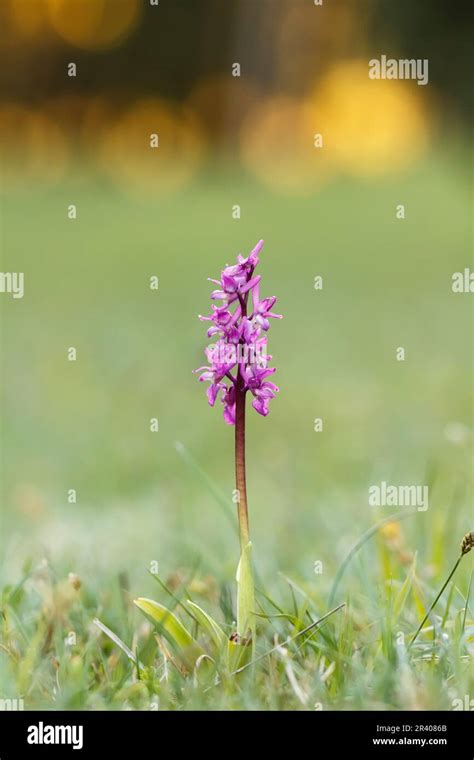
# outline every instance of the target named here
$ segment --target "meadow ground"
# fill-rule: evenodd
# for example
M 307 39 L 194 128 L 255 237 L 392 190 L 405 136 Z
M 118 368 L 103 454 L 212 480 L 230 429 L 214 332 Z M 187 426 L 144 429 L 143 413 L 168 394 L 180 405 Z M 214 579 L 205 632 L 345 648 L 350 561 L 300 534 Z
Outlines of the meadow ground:
M 424 631 L 410 650 L 407 644 L 456 560 L 463 535 L 472 528 L 473 365 L 472 296 L 451 292 L 451 275 L 471 265 L 468 184 L 460 159 L 454 157 L 424 164 L 402 178 L 363 183 L 340 179 L 308 198 L 282 198 L 231 172 L 205 176 L 181 193 L 156 199 L 133 198 L 79 175 L 61 188 L 21 190 L 3 200 L 4 271 L 25 271 L 25 298 L 2 301 L 3 385 L 0 665 L 0 698 L 23 698 L 27 708 L 83 709 L 453 709 L 454 701 L 473 694 L 474 621 L 467 603 L 472 574 L 472 554 L 465 556 Z M 171 607 L 206 648 L 207 632 L 184 607 L 192 598 L 231 634 L 235 617 L 235 578 L 238 550 L 233 502 L 233 431 L 223 423 L 220 408 L 209 409 L 192 369 L 201 365 L 206 336 L 196 314 L 208 311 L 209 277 L 241 251 L 245 254 L 261 236 L 267 241 L 260 261 L 265 294 L 275 294 L 284 319 L 272 326 L 270 341 L 280 392 L 265 420 L 249 412 L 247 476 L 259 615 L 255 657 L 283 644 L 244 673 L 216 682 L 212 665 L 184 672 L 179 656 L 132 604 L 135 597 L 152 597 Z M 427 510 L 369 506 L 368 487 L 381 482 L 429 486 Z M 121 638 L 143 665 L 142 671 L 92 622 L 97 618 Z M 341 603 L 346 603 L 316 631 L 285 641 Z M 68 221 L 65 209 L 76 202 L 79 218 Z M 407 218 L 397 221 L 394 208 L 403 201 Z M 234 202 L 243 208 L 239 222 L 230 215 Z M 314 276 L 323 275 L 323 291 L 314 290 Z M 159 291 L 148 289 L 152 275 L 159 276 Z M 69 346 L 77 349 L 77 362 L 66 360 Z M 360 539 L 360 548 L 346 565 L 347 554 Z M 405 347 L 405 362 L 396 361 L 396 348 Z M 159 419 L 159 432 L 150 432 L 150 418 Z M 323 419 L 323 432 L 314 432 L 315 418 Z M 72 488 L 77 502 L 67 501 Z

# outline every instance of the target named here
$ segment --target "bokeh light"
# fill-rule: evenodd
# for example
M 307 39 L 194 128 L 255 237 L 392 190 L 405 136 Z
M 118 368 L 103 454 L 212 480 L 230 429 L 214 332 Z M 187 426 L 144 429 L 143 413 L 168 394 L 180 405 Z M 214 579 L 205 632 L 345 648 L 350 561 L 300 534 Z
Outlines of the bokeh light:
M 260 181 L 273 190 L 291 194 L 303 194 L 311 191 L 325 183 L 330 175 L 330 166 L 327 160 L 325 147 L 314 147 L 314 133 L 307 109 L 300 100 L 286 96 L 278 96 L 269 99 L 252 109 L 245 120 L 241 132 L 241 159 L 246 168 L 258 177 Z
M 35 182 L 41 185 L 55 184 L 63 177 L 69 162 L 69 150 L 68 143 L 58 123 L 45 113 L 12 103 L 5 103 L 0 108 L 0 161 L 2 165 L 3 184 L 8 187 L 28 187 Z
M 317 11 L 321 14 L 321 21 L 317 23 L 308 23 L 310 18 L 308 4 L 304 2 L 279 3 L 280 16 L 279 23 L 275 24 L 273 14 L 266 14 L 264 22 L 267 36 L 276 35 L 275 80 L 279 89 L 300 95 L 305 93 L 313 82 L 314 72 L 324 72 L 330 62 L 342 56 L 351 47 L 360 43 L 364 38 L 364 17 L 357 2 L 327 3 Z
M 89 103 L 87 96 L 80 94 L 63 94 L 47 99 L 42 108 L 42 112 L 51 117 L 61 128 L 67 134 L 69 139 L 74 140 L 76 134 L 79 126 L 83 119 Z
M 47 0 L 50 19 L 53 27 L 57 34 L 67 42 L 77 47 L 90 50 L 98 50 L 110 48 L 120 44 L 133 30 L 140 16 L 142 4 L 139 0 Z
M 172 106 L 164 101 L 156 99 L 144 99 L 138 101 L 117 119 L 115 123 L 104 136 L 100 153 L 100 163 L 107 173 L 125 192 L 134 194 L 155 193 L 164 194 L 172 192 L 184 186 L 191 178 L 200 164 L 203 153 L 203 139 L 198 121 L 190 111 Z M 151 135 L 158 135 L 158 147 L 151 147 Z
M 81 120 L 78 126 L 78 141 L 81 153 L 85 158 L 91 159 L 95 165 L 96 157 L 101 148 L 106 133 L 110 131 L 115 122 L 117 115 L 120 111 L 119 106 L 113 101 L 105 97 L 99 95 L 88 99 L 85 105 Z
M 427 108 L 423 101 L 423 89 L 413 81 L 397 80 L 369 80 L 367 61 L 352 60 L 335 64 L 317 86 L 308 102 L 310 117 L 317 130 L 324 134 L 326 149 L 331 160 L 345 171 L 362 177 L 381 175 L 387 172 L 402 170 L 420 157 L 428 144 L 429 134 Z
M 233 78 L 229 81 L 229 76 L 223 75 L 215 75 L 198 80 L 187 100 L 187 104 L 197 115 L 212 144 L 212 154 L 216 157 L 216 152 L 228 150 L 232 150 L 237 142 L 240 128 L 248 112 L 257 105 L 261 96 L 260 89 L 247 78 Z
M 9 7 L 8 5 L 10 23 L 14 32 L 29 41 L 33 41 L 44 40 L 45 36 L 49 38 L 50 26 L 47 4 L 46 0 L 9 0 Z

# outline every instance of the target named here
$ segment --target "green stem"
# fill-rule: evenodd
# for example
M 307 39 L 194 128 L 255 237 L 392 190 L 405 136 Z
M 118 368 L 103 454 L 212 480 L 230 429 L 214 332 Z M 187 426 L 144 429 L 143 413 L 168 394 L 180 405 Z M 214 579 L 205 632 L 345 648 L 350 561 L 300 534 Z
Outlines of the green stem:
M 407 647 L 410 648 L 418 636 L 423 627 L 437 603 L 457 569 L 462 558 L 463 554 L 461 553 L 454 566 L 442 587 L 429 609 L 418 628 L 415 634 Z
M 235 434 L 235 463 L 236 485 L 238 500 L 238 516 L 241 552 L 249 542 L 249 528 L 247 498 L 246 481 L 245 448 L 245 416 L 246 394 L 245 390 L 242 386 L 240 375 L 237 380 L 236 389 L 236 411 Z

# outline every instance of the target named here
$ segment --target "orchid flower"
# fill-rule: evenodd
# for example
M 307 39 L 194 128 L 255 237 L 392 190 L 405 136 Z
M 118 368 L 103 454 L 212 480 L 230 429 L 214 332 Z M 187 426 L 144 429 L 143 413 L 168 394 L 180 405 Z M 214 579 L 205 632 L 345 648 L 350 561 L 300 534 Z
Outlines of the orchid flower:
M 252 636 L 253 626 L 250 621 L 253 604 L 253 582 L 251 577 L 249 529 L 246 484 L 245 453 L 245 412 L 247 391 L 253 396 L 252 407 L 256 412 L 265 417 L 269 412 L 269 403 L 280 389 L 268 379 L 276 370 L 267 366 L 272 357 L 266 351 L 270 319 L 280 319 L 281 315 L 272 311 L 276 300 L 275 296 L 260 298 L 260 275 L 254 275 L 264 242 L 260 240 L 247 258 L 238 255 L 236 264 L 224 267 L 219 279 L 208 278 L 216 287 L 211 294 L 211 302 L 221 302 L 219 306 L 213 303 L 210 316 L 199 315 L 199 319 L 211 323 L 206 335 L 217 340 L 205 350 L 207 364 L 193 371 L 200 373 L 199 381 L 211 383 L 207 389 L 208 402 L 213 407 L 218 397 L 224 406 L 223 415 L 226 423 L 235 426 L 235 465 L 241 556 L 238 574 L 239 587 L 238 610 L 238 624 L 239 634 L 245 641 L 249 630 Z

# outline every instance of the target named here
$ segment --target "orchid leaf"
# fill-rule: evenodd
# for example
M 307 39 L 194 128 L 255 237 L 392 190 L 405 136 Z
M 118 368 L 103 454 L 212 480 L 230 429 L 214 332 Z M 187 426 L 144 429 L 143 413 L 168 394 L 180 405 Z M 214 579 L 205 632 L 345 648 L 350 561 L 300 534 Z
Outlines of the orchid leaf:
M 227 636 L 217 622 L 206 612 L 195 603 L 189 600 L 186 602 L 191 608 L 200 626 L 209 636 L 218 651 L 221 651 L 226 642 Z
M 251 541 L 243 549 L 241 555 L 237 571 L 236 578 L 238 586 L 237 597 L 237 629 L 238 633 L 241 638 L 253 637 L 255 630 L 255 620 L 254 616 L 255 604 L 254 587 L 251 562 Z
M 145 598 L 134 599 L 135 605 L 154 623 L 158 625 L 159 632 L 163 635 L 174 648 L 182 661 L 188 667 L 194 667 L 196 661 L 198 657 L 205 653 L 203 649 L 195 640 L 177 617 L 169 610 L 159 603 L 153 600 Z

